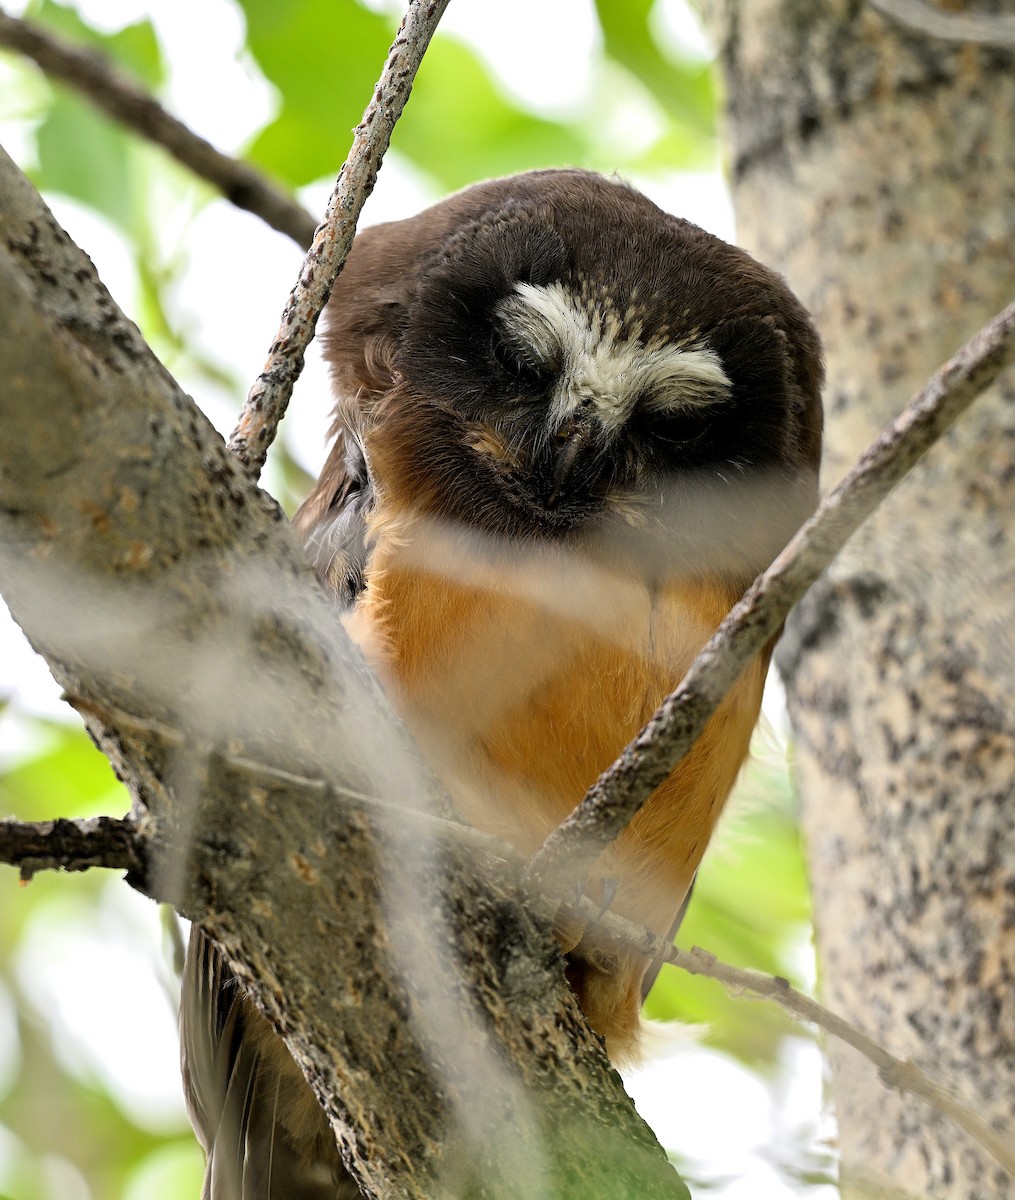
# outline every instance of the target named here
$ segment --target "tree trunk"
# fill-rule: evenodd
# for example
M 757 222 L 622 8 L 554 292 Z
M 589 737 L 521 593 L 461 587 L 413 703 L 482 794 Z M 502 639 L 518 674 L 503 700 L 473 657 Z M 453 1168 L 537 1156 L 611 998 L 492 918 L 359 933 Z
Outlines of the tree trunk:
M 811 869 L 824 999 L 899 1054 L 916 1059 L 997 1126 L 1010 1128 L 1015 1096 L 1015 824 L 1010 816 L 1015 759 L 1015 524 L 1015 383 L 1009 373 L 934 451 L 864 529 L 794 615 L 779 658 L 788 689 Z M 784 273 L 817 320 L 828 358 L 826 489 L 940 362 L 1015 294 L 1015 62 L 1011 53 L 932 40 L 894 26 L 858 0 L 713 0 L 709 13 L 725 69 L 736 205 L 742 244 Z M 921 1101 L 886 1093 L 870 1068 L 845 1049 L 832 1044 L 833 1092 L 841 1133 L 843 1195 L 979 1198 L 1008 1195 L 1012 1183 Z

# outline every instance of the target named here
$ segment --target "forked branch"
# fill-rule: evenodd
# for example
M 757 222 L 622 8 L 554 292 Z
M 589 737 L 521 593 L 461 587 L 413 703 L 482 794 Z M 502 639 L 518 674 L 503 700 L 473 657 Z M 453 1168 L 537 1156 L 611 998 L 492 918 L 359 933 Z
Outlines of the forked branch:
M 797 1019 L 814 1025 L 857 1050 L 873 1064 L 885 1085 L 921 1098 L 964 1130 L 1015 1178 L 1015 1151 L 1012 1139 L 991 1129 L 971 1106 L 966 1105 L 914 1063 L 897 1058 L 853 1024 L 789 985 L 785 979 L 734 967 L 702 949 L 680 950 L 659 936 L 612 913 L 603 914 L 587 897 L 576 904 L 572 915 L 612 949 L 628 949 L 668 963 L 684 971 L 717 980 L 730 995 L 772 1000 Z M 144 857 L 142 840 L 132 820 L 101 817 L 88 820 L 29 823 L 0 821 L 0 861 L 20 866 L 23 879 L 42 869 L 84 870 L 96 866 L 137 871 Z M 336 802 L 388 813 L 399 825 L 414 828 L 418 837 L 440 844 L 470 845 L 477 853 L 494 856 L 518 870 L 521 864 L 513 848 L 493 837 L 418 810 L 399 809 L 378 800 L 334 792 Z M 235 759 L 234 766 L 266 784 L 281 774 L 251 760 Z
M 792 987 L 786 979 L 732 966 L 697 946 L 688 951 L 670 945 L 665 939 L 612 913 L 602 914 L 594 903 L 583 898 L 571 911 L 580 920 L 594 922 L 594 934 L 615 945 L 631 948 L 653 959 L 666 962 L 690 974 L 703 976 L 718 981 L 731 996 L 772 1000 L 798 1020 L 810 1023 L 856 1050 L 875 1066 L 884 1085 L 920 1098 L 956 1123 L 1015 1179 L 1015 1141 L 1010 1130 L 1001 1134 L 990 1128 L 973 1107 L 959 1101 L 953 1093 L 925 1073 L 916 1063 L 897 1058 L 854 1024 Z

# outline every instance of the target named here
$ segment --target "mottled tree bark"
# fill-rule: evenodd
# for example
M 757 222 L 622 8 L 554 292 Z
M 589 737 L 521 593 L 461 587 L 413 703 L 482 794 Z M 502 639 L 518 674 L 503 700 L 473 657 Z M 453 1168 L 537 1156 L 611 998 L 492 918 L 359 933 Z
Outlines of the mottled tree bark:
M 1009 373 L 934 451 L 865 529 L 793 616 L 780 656 L 797 736 L 797 762 L 811 866 L 824 998 L 899 1054 L 915 1057 L 998 1126 L 1011 1128 L 1015 1102 L 1015 826 L 1012 815 L 1015 768 L 1015 382 Z M 1015 293 L 1015 59 L 1010 52 L 950 44 L 896 28 L 858 0 L 714 0 L 708 7 L 726 77 L 732 168 L 741 242 L 784 274 L 818 320 L 828 357 L 826 486 L 834 482 L 882 422 L 896 413 L 933 368 Z M 868 1066 L 831 1045 L 834 1099 L 841 1129 L 843 1195 L 981 1198 L 1008 1195 L 1012 1184 L 922 1103 L 885 1092 Z M 975 11 L 1001 11 L 1003 4 L 984 2 Z

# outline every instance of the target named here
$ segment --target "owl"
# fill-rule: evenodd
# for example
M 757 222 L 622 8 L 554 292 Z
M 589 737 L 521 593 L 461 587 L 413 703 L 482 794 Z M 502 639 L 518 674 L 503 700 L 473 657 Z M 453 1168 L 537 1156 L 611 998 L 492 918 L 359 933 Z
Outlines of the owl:
M 815 506 L 821 438 L 822 349 L 810 319 L 781 278 L 733 246 L 664 211 L 623 182 L 579 170 L 545 170 L 475 185 L 413 217 L 360 232 L 328 305 L 323 344 L 336 395 L 333 444 L 320 478 L 294 520 L 321 579 L 334 595 L 345 629 L 361 649 L 464 820 L 531 854 L 670 693 L 729 609 Z M 585 880 L 586 893 L 664 937 L 673 932 L 721 809 L 743 764 L 760 707 L 767 654 L 742 675 L 695 745 Z M 649 962 L 634 952 L 591 950 L 584 930 L 560 925 L 568 978 L 592 1027 L 618 1062 L 635 1054 Z M 308 1090 L 273 1135 L 318 1155 L 328 1131 Z M 241 1019 L 259 1048 L 256 1070 L 286 1052 L 262 1020 L 235 994 L 218 1017 L 220 1028 Z M 189 988 L 222 1003 L 214 952 L 198 945 Z

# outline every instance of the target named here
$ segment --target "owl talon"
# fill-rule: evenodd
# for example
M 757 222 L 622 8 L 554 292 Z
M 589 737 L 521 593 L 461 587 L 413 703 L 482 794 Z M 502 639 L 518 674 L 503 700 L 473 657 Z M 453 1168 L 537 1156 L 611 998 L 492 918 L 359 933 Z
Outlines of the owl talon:
M 620 880 L 616 877 L 606 877 L 601 880 L 601 887 L 602 893 L 601 906 L 594 918 L 587 922 L 586 928 L 591 928 L 598 924 L 609 910 L 615 900 L 619 887 Z
M 576 948 L 588 931 L 596 926 L 613 904 L 619 888 L 619 879 L 615 877 L 605 877 L 598 881 L 597 889 L 600 893 L 598 911 L 590 918 L 574 915 L 579 911 L 581 903 L 586 897 L 584 885 L 579 882 L 574 886 L 574 897 L 571 905 L 564 905 L 558 913 L 554 922 L 554 934 L 566 955 Z
M 569 954 L 576 948 L 583 938 L 586 926 L 584 922 L 580 921 L 569 915 L 567 909 L 562 909 L 555 918 L 553 929 L 554 935 L 564 954 Z

